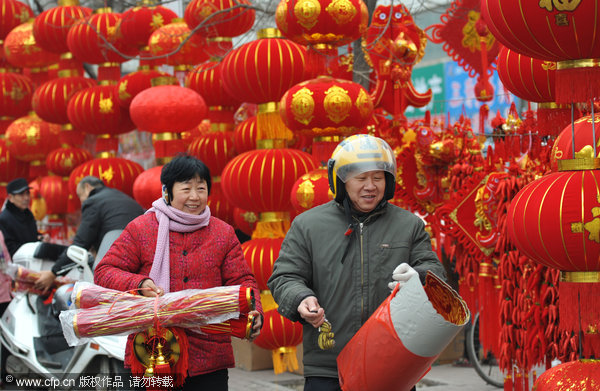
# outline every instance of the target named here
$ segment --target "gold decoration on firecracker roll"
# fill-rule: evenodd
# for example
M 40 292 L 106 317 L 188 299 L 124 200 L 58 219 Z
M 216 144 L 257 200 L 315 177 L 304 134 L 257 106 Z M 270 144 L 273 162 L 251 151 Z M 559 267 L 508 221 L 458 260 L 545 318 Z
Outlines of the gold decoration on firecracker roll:
M 347 0 L 333 0 L 326 8 L 326 10 L 338 25 L 343 25 L 348 23 L 356 16 L 357 10 L 351 2 Z
M 313 120 L 314 116 L 315 102 L 313 96 L 314 92 L 305 87 L 303 87 L 292 95 L 292 100 L 290 106 L 293 115 L 295 120 L 305 125 L 307 125 Z
M 332 327 L 331 323 L 327 320 L 325 320 L 318 330 L 319 331 L 318 340 L 318 345 L 321 350 L 327 350 L 331 349 L 335 346 L 335 342 L 334 338 L 335 334 L 332 331 Z
M 565 171 L 571 171 L 594 170 L 600 168 L 600 158 L 584 157 L 581 158 L 571 159 L 563 159 L 557 161 L 558 171 L 562 172 Z
M 445 320 L 454 324 L 461 325 L 465 324 L 469 316 L 469 311 L 463 299 L 454 291 L 449 289 L 441 280 L 430 273 L 428 273 L 425 282 L 424 289 L 433 307 Z
M 324 92 L 326 96 L 323 105 L 329 119 L 336 123 L 340 122 L 347 118 L 351 110 L 352 102 L 350 97 L 345 89 L 334 85 Z
M 318 22 L 321 11 L 321 6 L 319 1 L 315 0 L 301 0 L 296 2 L 294 6 L 294 13 L 300 25 L 307 30 L 312 29 Z

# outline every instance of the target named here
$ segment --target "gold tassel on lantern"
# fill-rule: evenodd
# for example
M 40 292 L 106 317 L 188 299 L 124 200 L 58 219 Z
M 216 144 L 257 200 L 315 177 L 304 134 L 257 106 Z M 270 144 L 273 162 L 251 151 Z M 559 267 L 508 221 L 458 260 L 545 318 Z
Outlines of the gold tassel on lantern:
M 279 112 L 279 102 L 269 102 L 258 105 L 257 124 L 257 140 L 290 140 L 293 138 L 293 134 L 290 129 L 287 128 L 282 119 Z
M 299 369 L 296 352 L 296 346 L 284 346 L 286 347 L 281 347 L 272 351 L 272 357 L 274 373 L 279 374 L 287 371 L 291 372 L 295 371 Z
M 263 213 L 259 213 L 259 220 L 254 231 L 252 233 L 251 239 L 270 238 L 284 238 L 291 225 L 289 212 L 265 212 Z

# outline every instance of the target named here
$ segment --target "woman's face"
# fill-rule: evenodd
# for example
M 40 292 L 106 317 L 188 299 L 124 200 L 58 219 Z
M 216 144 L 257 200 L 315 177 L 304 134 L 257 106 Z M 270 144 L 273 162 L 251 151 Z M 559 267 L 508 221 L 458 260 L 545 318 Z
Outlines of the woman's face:
M 171 206 L 186 213 L 198 215 L 203 212 L 207 204 L 208 194 L 208 187 L 206 181 L 197 177 L 195 177 L 187 181 L 179 182 L 175 182 L 172 190 L 173 198 L 171 201 Z

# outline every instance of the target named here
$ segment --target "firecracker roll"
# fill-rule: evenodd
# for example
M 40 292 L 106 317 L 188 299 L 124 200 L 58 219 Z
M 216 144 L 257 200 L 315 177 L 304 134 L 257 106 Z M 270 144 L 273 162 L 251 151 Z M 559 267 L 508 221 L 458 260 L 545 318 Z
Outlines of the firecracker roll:
M 41 275 L 40 272 L 38 272 L 19 266 L 13 264 L 8 266 L 6 272 L 13 280 L 12 289 L 15 292 L 26 292 L 41 295 L 45 293 L 41 290 L 35 288 L 35 283 Z M 60 276 L 55 278 L 51 287 L 53 289 L 66 284 L 70 284 L 76 282 L 71 279 L 63 276 Z
M 427 373 L 432 363 L 436 360 L 443 350 L 469 321 L 470 315 L 467 305 L 452 288 L 435 275 L 429 272 L 426 277 L 426 286 L 421 285 L 418 275 L 413 276 L 401 289 L 396 288 L 372 315 L 342 350 L 337 359 L 340 384 L 343 391 L 382 391 L 387 390 L 408 391 Z
M 60 317 L 63 333 L 70 346 L 85 343 L 88 338 L 106 335 L 125 335 L 144 330 L 154 326 L 167 327 L 175 326 L 189 329 L 193 331 L 202 332 L 202 327 L 225 322 L 234 319 L 238 319 L 252 310 L 252 289 L 239 285 L 218 287 L 207 289 L 192 289 L 168 293 L 162 296 L 150 298 L 117 291 L 112 292 L 108 289 L 87 283 L 82 285 L 78 282 L 73 291 L 73 301 L 79 296 L 79 304 L 90 305 L 95 299 L 99 304 L 91 307 L 62 311 Z M 109 305 L 106 300 L 111 294 L 115 298 Z

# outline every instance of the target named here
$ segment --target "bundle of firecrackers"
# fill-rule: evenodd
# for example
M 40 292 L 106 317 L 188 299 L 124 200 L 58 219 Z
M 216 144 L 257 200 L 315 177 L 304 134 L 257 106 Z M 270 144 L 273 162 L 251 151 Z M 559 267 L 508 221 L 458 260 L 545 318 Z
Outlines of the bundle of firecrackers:
M 61 312 L 60 318 L 64 334 L 70 346 L 83 344 L 90 338 L 109 335 L 125 335 L 145 330 L 158 324 L 161 328 L 178 327 L 205 334 L 226 334 L 246 339 L 251 333 L 252 318 L 247 314 L 254 309 L 253 289 L 239 285 L 218 287 L 207 289 L 191 289 L 168 293 L 158 297 L 147 297 L 131 292 L 123 292 L 101 287 L 87 282 L 77 282 L 72 292 L 72 309 Z
M 75 281 L 67 277 L 63 276 L 56 277 L 53 282 L 51 288 L 47 291 L 40 290 L 35 287 L 35 283 L 41 276 L 40 272 L 34 271 L 21 266 L 11 264 L 6 267 L 6 274 L 12 278 L 12 292 L 25 292 L 40 295 L 44 295 L 61 286 L 67 284 L 73 284 Z

